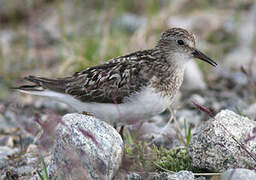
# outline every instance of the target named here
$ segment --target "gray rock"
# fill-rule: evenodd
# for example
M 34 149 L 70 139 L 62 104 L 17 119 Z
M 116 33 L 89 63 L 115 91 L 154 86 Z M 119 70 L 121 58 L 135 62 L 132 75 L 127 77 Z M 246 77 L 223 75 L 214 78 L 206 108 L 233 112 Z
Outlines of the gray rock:
M 234 49 L 226 55 L 225 56 L 223 60 L 223 66 L 226 67 L 224 68 L 229 70 L 232 69 L 238 69 L 242 66 L 248 66 L 253 56 L 253 54 L 252 50 L 248 47 L 241 46 Z
M 236 73 L 232 73 L 230 77 L 231 81 L 237 85 L 248 85 L 248 79 L 246 75 L 244 73 L 240 72 L 234 72 Z
M 192 101 L 197 103 L 198 104 L 205 104 L 206 102 L 206 98 L 205 98 L 198 94 L 193 94 L 190 98 L 189 102 L 193 102 Z
M 180 171 L 174 174 L 172 174 L 165 172 L 158 173 L 147 178 L 149 180 L 194 180 L 194 174 L 192 172 L 188 171 L 181 170 L 183 171 Z
M 172 175 L 170 179 L 171 180 L 194 180 L 194 174 L 192 172 L 183 170 L 181 171 L 179 171 L 179 172 Z
M 233 92 L 227 92 L 229 91 L 221 93 L 221 97 L 219 101 L 220 107 L 220 109 L 228 109 L 232 111 L 236 112 L 241 109 L 246 109 L 248 105 L 246 101 L 242 98 L 237 95 L 237 94 Z
M 223 110 L 215 116 L 215 118 L 208 121 L 200 127 L 198 131 L 192 137 L 191 142 L 189 148 L 189 153 L 193 166 L 198 168 L 207 169 L 211 171 L 221 171 L 225 170 L 229 168 L 240 167 L 255 167 L 256 163 L 253 159 L 232 137 L 233 136 L 238 142 L 242 143 L 251 154 L 256 154 L 256 137 L 246 143 L 246 138 L 247 140 L 249 133 L 252 137 L 253 133 L 253 130 L 256 126 L 256 122 L 253 121 L 245 117 L 238 115 L 231 111 L 227 110 Z
M 150 141 L 153 140 L 154 144 L 158 146 L 158 147 L 162 146 L 165 147 L 169 147 L 176 138 L 176 131 L 173 125 L 174 124 L 170 122 L 172 121 L 168 121 L 167 123 L 165 122 L 164 126 L 157 126 L 157 123 L 151 123 L 147 122 L 142 124 L 141 127 L 136 131 L 142 132 L 141 137 L 146 140 Z
M 49 174 L 58 173 L 61 179 L 68 179 L 70 176 L 73 179 L 111 179 L 117 171 L 121 163 L 123 148 L 123 142 L 121 137 L 115 129 L 108 124 L 91 116 L 88 116 L 80 114 L 67 114 L 62 118 L 62 122 L 58 125 L 54 147 L 52 162 L 48 167 Z
M 24 166 L 17 167 L 17 174 L 22 175 L 26 174 L 27 175 L 32 173 L 34 169 L 31 165 L 26 166 L 28 165 L 26 165 Z
M 184 109 L 177 111 L 176 115 L 178 120 L 178 122 L 181 128 L 184 128 L 184 121 L 186 121 L 187 128 L 188 126 L 189 128 L 189 124 L 198 125 L 201 123 L 201 118 L 199 114 L 195 111 Z
M 0 146 L 0 159 L 7 159 L 7 156 L 12 155 L 18 152 L 20 150 L 17 148 L 12 148 L 5 146 Z
M 126 180 L 141 180 L 142 179 L 140 175 L 136 173 L 130 173 L 126 175 Z
M 229 179 L 234 180 L 255 180 L 256 178 L 256 172 L 252 170 L 246 169 L 239 168 L 235 169 L 230 169 L 221 174 L 221 180 L 231 180 Z

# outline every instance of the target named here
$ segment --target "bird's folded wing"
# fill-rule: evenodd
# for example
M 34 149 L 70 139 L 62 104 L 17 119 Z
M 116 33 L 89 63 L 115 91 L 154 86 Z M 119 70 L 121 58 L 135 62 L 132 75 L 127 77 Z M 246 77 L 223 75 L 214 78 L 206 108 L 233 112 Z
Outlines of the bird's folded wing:
M 139 68 L 136 63 L 122 62 L 124 63 L 107 63 L 87 69 L 81 72 L 75 74 L 70 82 L 66 84 L 65 94 L 66 93 L 83 102 L 113 103 L 118 104 L 122 103 L 125 99 L 134 93 L 138 92 L 141 88 L 145 87 L 149 83 L 148 79 L 142 76 Z

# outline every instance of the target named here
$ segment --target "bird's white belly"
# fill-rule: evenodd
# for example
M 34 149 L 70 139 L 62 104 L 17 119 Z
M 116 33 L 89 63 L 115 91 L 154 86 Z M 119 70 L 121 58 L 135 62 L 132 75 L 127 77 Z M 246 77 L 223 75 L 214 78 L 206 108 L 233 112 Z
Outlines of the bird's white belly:
M 80 112 L 88 112 L 92 114 L 96 117 L 100 119 L 108 122 L 112 124 L 115 123 L 132 124 L 137 122 L 141 120 L 145 120 L 162 112 L 170 105 L 171 101 L 168 97 L 160 95 L 161 94 L 156 92 L 151 88 L 148 87 L 139 93 L 133 95 L 125 100 L 125 102 L 120 104 L 100 103 L 86 103 L 82 102 L 67 94 L 64 94 L 47 90 L 40 92 L 35 91 L 30 93 L 31 94 L 45 96 L 58 100 L 70 105 L 75 109 Z
M 98 118 L 108 122 L 112 124 L 114 122 L 118 123 L 120 122 L 125 124 L 129 124 L 133 123 L 149 118 L 162 112 L 170 105 L 170 100 L 166 97 L 161 96 L 160 93 L 156 93 L 153 89 L 149 88 L 145 88 L 142 92 L 134 95 L 121 104 L 99 103 L 84 103 L 77 100 L 70 96 L 68 97 L 66 96 L 62 101 L 66 102 L 72 106 L 80 112 L 85 111 L 93 114 Z

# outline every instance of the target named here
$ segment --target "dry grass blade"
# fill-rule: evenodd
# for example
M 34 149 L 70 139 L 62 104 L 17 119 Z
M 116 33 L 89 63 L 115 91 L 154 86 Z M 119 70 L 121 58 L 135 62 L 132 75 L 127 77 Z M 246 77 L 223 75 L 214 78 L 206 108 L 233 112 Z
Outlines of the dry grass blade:
M 175 174 L 177 172 L 171 171 L 162 167 L 156 163 L 154 162 L 152 162 L 153 164 L 162 170 L 168 172 L 172 174 Z
M 177 131 L 177 135 L 180 141 L 185 145 L 186 145 L 185 137 L 183 136 L 182 131 L 180 128 L 175 115 L 174 114 L 173 110 L 170 108 L 168 108 L 173 118 L 175 127 Z
M 212 118 L 214 118 L 214 114 L 208 109 L 198 104 L 193 101 L 192 100 L 193 105 L 199 110 L 205 112 L 206 114 Z

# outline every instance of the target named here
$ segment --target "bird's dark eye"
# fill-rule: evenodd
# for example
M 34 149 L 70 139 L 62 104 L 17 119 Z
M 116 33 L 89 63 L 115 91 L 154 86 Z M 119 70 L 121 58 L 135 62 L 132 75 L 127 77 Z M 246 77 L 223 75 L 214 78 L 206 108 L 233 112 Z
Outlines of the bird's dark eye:
M 177 43 L 180 45 L 184 45 L 184 41 L 182 40 L 177 40 Z

